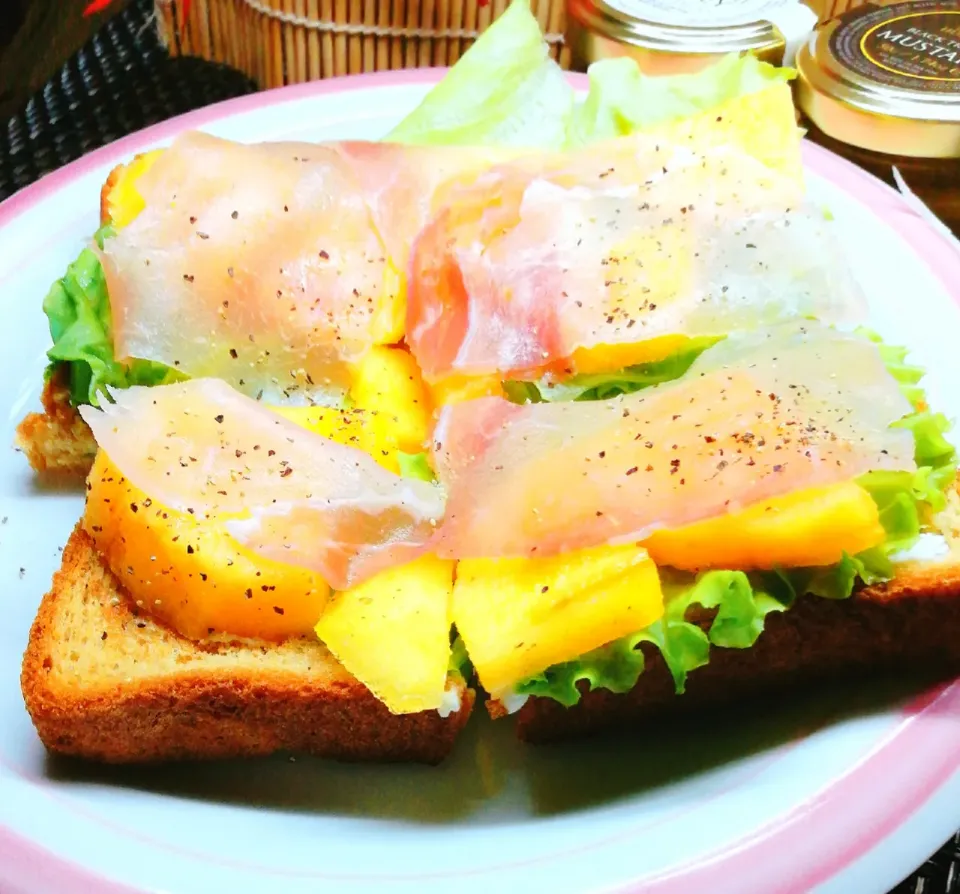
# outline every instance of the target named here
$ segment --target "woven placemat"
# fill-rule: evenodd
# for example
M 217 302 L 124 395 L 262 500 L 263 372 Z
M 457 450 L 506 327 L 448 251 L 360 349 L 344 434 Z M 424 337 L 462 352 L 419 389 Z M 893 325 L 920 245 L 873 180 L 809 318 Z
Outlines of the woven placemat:
M 913 875 L 897 886 L 893 894 L 958 894 L 960 890 L 960 830 L 946 844 Z
M 27 104 L 22 112 L 10 118 L 0 133 L 0 202 L 38 178 L 96 148 L 136 130 L 205 105 L 255 91 L 255 84 L 244 75 L 228 67 L 186 57 L 171 59 L 160 44 L 154 24 L 152 0 L 137 0 L 108 22 Z M 916 873 L 896 887 L 894 894 L 960 894 L 960 831 Z

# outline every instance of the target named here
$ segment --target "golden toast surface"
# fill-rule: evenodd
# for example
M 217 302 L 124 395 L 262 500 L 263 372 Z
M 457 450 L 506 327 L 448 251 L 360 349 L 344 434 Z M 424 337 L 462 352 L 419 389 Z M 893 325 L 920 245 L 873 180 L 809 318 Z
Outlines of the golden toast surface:
M 38 611 L 24 659 L 21 682 L 25 702 L 43 743 L 51 751 L 109 762 L 129 762 L 255 756 L 281 751 L 310 753 L 342 760 L 410 761 L 437 763 L 446 757 L 470 714 L 473 692 L 461 691 L 461 710 L 444 719 L 436 711 L 394 716 L 362 684 L 350 675 L 315 638 L 300 638 L 277 644 L 251 641 L 203 645 L 183 638 L 135 610 L 112 573 L 103 566 L 89 537 L 78 526 L 64 550 L 62 565 Z

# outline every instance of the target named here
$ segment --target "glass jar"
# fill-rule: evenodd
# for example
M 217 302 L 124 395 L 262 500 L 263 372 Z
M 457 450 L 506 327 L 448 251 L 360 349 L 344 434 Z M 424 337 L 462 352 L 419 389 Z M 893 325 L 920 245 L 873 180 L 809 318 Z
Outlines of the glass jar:
M 816 23 L 816 14 L 800 0 L 567 0 L 567 42 L 571 49 L 572 68 L 583 71 L 591 63 L 600 59 L 627 55 L 634 58 L 644 73 L 659 75 L 697 71 L 731 52 L 752 53 L 773 64 L 791 64 L 796 49 Z
M 916 0 L 885 5 L 868 3 L 825 22 L 797 52 L 796 97 L 810 138 L 893 184 L 893 167 L 897 168 L 907 185 L 956 233 L 960 233 L 960 0 Z

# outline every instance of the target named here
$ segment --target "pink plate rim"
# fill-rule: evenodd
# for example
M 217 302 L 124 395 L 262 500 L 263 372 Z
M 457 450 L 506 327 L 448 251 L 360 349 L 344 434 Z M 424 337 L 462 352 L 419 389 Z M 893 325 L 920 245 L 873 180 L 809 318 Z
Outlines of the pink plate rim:
M 650 894 L 681 894 L 704 886 L 716 892 L 722 879 L 740 892 L 764 892 L 775 877 L 782 894 L 799 894 L 827 881 L 878 846 L 931 799 L 942 784 L 960 769 L 960 723 L 941 724 L 932 736 L 927 721 L 942 715 L 960 716 L 960 685 L 959 681 L 938 687 L 908 705 L 896 730 L 848 773 L 789 812 L 735 844 L 658 875 L 640 878 L 612 889 L 621 894 L 644 891 Z M 0 230 L 53 194 L 102 165 L 119 162 L 152 143 L 238 114 L 326 94 L 435 83 L 446 70 L 433 68 L 348 76 L 269 90 L 215 104 L 163 122 L 113 142 L 57 170 L 0 203 Z M 908 244 L 960 306 L 960 252 L 955 244 L 912 209 L 898 192 L 854 165 L 820 147 L 804 143 L 804 165 L 882 219 Z M 122 885 L 41 847 L 10 828 L 0 825 L 0 889 L 11 894 L 140 894 L 137 889 Z M 586 87 L 584 75 L 569 75 L 574 87 Z

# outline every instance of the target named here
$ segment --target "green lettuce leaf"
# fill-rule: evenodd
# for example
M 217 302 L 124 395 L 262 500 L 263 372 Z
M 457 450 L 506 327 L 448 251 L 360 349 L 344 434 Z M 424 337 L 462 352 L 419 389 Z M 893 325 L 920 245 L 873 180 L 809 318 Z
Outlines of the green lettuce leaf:
M 698 357 L 708 348 L 723 339 L 717 337 L 699 337 L 691 340 L 687 347 L 658 361 L 634 365 L 611 373 L 578 375 L 558 383 L 509 381 L 502 383 L 506 397 L 516 403 L 541 402 L 606 400 L 623 394 L 628 394 L 682 377 Z
M 630 134 L 703 112 L 739 96 L 756 92 L 794 78 L 793 70 L 774 67 L 750 55 L 730 54 L 699 73 L 656 77 L 643 74 L 633 60 L 625 57 L 596 62 L 588 69 L 589 85 L 587 97 L 580 103 L 559 66 L 554 62 L 528 0 L 513 0 L 507 10 L 495 21 L 410 114 L 387 135 L 386 141 L 426 145 L 487 145 L 554 149 L 571 148 Z
M 633 688 L 644 669 L 644 657 L 638 646 L 646 637 L 646 632 L 620 639 L 584 655 L 581 659 L 552 666 L 540 674 L 519 683 L 515 688 L 516 694 L 551 698 L 569 708 L 580 700 L 579 681 L 586 681 L 591 689 L 604 688 L 616 693 L 625 693 Z
M 451 652 L 448 664 L 448 676 L 458 677 L 465 681 L 469 679 L 472 674 L 472 665 L 469 658 L 464 641 L 459 635 L 455 635 L 451 644 Z
M 74 404 L 92 404 L 96 407 L 108 388 L 124 388 L 134 385 L 157 385 L 183 378 L 167 367 L 152 362 L 136 360 L 129 364 L 122 364 L 115 360 L 111 327 L 111 314 L 104 273 L 96 255 L 91 249 L 84 249 L 59 280 L 54 283 L 43 302 L 43 310 L 48 319 L 50 333 L 53 344 L 46 354 L 51 363 L 47 371 L 48 376 L 60 365 L 65 365 L 71 398 Z M 98 231 L 95 237 L 100 247 L 113 232 L 107 226 Z
M 955 476 L 957 463 L 956 450 L 945 436 L 952 426 L 946 416 L 926 410 L 919 410 L 894 425 L 908 429 L 913 433 L 915 445 L 915 459 L 919 469 L 914 476 L 914 487 L 920 498 L 926 500 L 937 512 L 945 507 L 944 492 Z
M 684 693 L 688 673 L 708 663 L 710 646 L 744 649 L 752 646 L 764 630 L 767 614 L 784 610 L 789 606 L 743 572 L 718 570 L 696 575 L 667 571 L 663 573 L 665 609 L 662 619 L 643 632 L 641 641 L 651 642 L 658 647 L 672 675 L 677 693 Z M 716 612 L 706 630 L 690 618 L 709 611 Z
M 501 383 L 506 399 L 516 404 L 536 403 L 543 402 L 544 398 L 542 397 L 540 389 L 536 383 L 532 382 L 513 380 L 508 380 Z
M 911 430 L 914 440 L 914 457 L 917 467 L 916 473 L 869 473 L 859 479 L 859 483 L 870 491 L 881 510 L 881 518 L 891 539 L 903 536 L 907 503 L 911 503 L 915 509 L 917 526 L 921 528 L 932 516 L 946 507 L 946 493 L 956 477 L 957 465 L 956 449 L 946 436 L 951 428 L 951 422 L 944 414 L 930 412 L 926 395 L 920 384 L 925 373 L 922 367 L 907 363 L 908 348 L 885 344 L 878 334 L 862 327 L 858 331 L 876 344 L 887 369 L 898 382 L 902 391 L 915 410 L 893 426 Z M 889 515 L 891 501 L 896 497 L 900 501 L 901 529 L 893 531 L 884 518 L 885 511 Z
M 408 478 L 413 478 L 433 483 L 437 480 L 433 469 L 430 464 L 428 455 L 424 452 L 413 454 L 398 451 L 397 455 L 399 468 L 401 477 Z
M 710 645 L 731 648 L 746 648 L 752 645 L 763 631 L 765 618 L 771 611 L 782 611 L 786 606 L 773 595 L 754 587 L 747 575 L 736 571 L 712 571 L 699 576 L 670 573 L 664 584 L 665 610 L 662 618 L 641 632 L 622 638 L 584 655 L 579 659 L 550 667 L 543 673 L 523 681 L 514 688 L 518 694 L 549 697 L 567 706 L 575 705 L 580 697 L 579 682 L 585 681 L 590 689 L 603 688 L 616 693 L 627 692 L 635 686 L 644 668 L 644 655 L 639 646 L 646 641 L 659 649 L 673 677 L 678 694 L 684 692 L 687 674 L 708 662 Z M 695 605 L 704 610 L 717 610 L 714 619 L 706 631 L 686 618 Z
M 574 107 L 574 92 L 561 69 L 549 56 L 549 50 L 527 0 L 514 0 L 507 10 L 495 21 L 410 114 L 387 135 L 386 141 L 425 145 L 489 145 L 531 148 L 560 148 L 566 140 Z
M 633 60 L 625 57 L 596 62 L 588 68 L 589 92 L 583 103 L 578 105 L 572 117 L 568 145 L 575 146 L 631 134 L 686 117 L 690 117 L 743 95 L 747 95 L 790 80 L 796 75 L 793 70 L 773 66 L 750 55 L 729 54 L 715 64 L 697 73 L 660 77 L 644 75 Z

